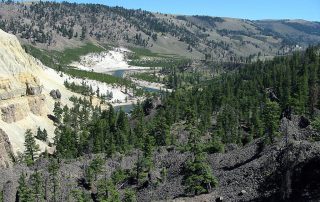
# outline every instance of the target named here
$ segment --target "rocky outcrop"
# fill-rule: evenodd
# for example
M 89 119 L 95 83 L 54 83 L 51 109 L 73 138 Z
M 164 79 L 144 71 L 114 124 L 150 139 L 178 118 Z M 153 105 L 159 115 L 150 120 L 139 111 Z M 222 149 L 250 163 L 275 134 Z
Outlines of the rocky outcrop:
M 46 99 L 45 95 L 40 95 L 38 96 L 28 97 L 28 103 L 30 111 L 34 114 L 39 116 L 43 116 L 47 114 L 46 107 Z
M 6 182 L 3 187 L 3 201 L 8 202 L 14 202 L 16 201 L 15 196 L 16 196 L 16 192 L 15 192 L 17 189 L 13 182 L 13 181 L 10 180 Z
M 53 110 L 54 106 L 54 101 L 49 95 L 50 90 L 55 89 L 55 95 L 57 99 L 61 98 L 60 90 L 64 96 L 60 101 L 64 104 L 71 104 L 68 98 L 75 94 L 66 89 L 60 81 L 61 77 L 58 73 L 45 67 L 37 60 L 26 53 L 15 36 L 4 32 L 0 29 L 0 127 L 8 136 L 11 143 L 14 154 L 24 151 L 24 134 L 27 129 L 31 129 L 34 133 L 39 126 L 47 130 L 49 139 L 53 138 L 55 127 L 52 120 L 46 115 L 53 113 L 48 110 Z M 39 142 L 40 148 L 43 152 L 48 147 L 47 143 Z
M 0 107 L 1 111 L 1 117 L 4 122 L 10 123 L 19 121 L 25 118 L 29 112 L 27 107 L 24 102 L 20 103 L 18 102 L 16 103 L 10 104 L 3 106 Z
M 61 97 L 61 91 L 60 93 L 59 89 L 55 90 L 51 90 L 50 92 L 50 96 L 54 99 L 60 99 Z
M 12 166 L 12 148 L 8 137 L 6 133 L 1 129 L 0 130 L 0 168 L 7 168 Z
M 40 95 L 33 96 L 29 96 L 24 98 L 18 98 L 12 99 L 6 102 L 0 102 L 0 110 L 1 118 L 4 122 L 9 123 L 11 123 L 19 121 L 27 117 L 29 112 L 39 116 L 43 116 L 47 114 L 46 100 L 45 95 L 40 94 Z
M 31 112 L 36 115 L 44 115 L 45 97 L 41 95 L 43 87 L 36 75 L 41 71 L 39 64 L 31 57 L 25 53 L 16 37 L 0 30 L 0 108 L 1 118 L 4 122 L 11 123 L 19 121 L 23 119 Z
M 26 94 L 29 95 L 38 95 L 42 93 L 43 86 L 39 86 L 39 85 L 37 86 L 30 84 L 27 83 Z

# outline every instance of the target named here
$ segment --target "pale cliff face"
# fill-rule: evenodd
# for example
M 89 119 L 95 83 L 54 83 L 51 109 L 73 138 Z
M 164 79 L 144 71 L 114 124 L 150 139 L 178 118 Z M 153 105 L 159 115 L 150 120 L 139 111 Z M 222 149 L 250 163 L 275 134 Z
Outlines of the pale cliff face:
M 16 37 L 3 31 L 0 28 L 0 77 L 6 77 L 9 75 L 13 76 L 18 75 L 22 73 L 35 73 L 39 71 L 40 71 L 39 64 L 37 64 L 36 60 L 30 56 L 24 51 Z
M 53 89 L 59 89 L 62 94 L 61 104 L 69 104 L 68 101 L 69 97 L 75 94 L 65 89 L 57 72 L 53 72 L 51 75 L 47 75 L 47 71 L 44 71 L 45 67 L 38 61 L 24 51 L 19 42 L 15 36 L 4 32 L 0 28 L 0 130 L 8 136 L 8 139 L 12 147 L 13 153 L 22 152 L 24 151 L 24 134 L 27 129 L 31 129 L 35 134 L 37 128 L 40 127 L 41 129 L 45 128 L 48 132 L 49 140 L 52 140 L 55 128 L 52 121 L 47 116 L 48 114 L 52 114 L 53 107 L 55 100 L 49 96 L 49 92 Z M 50 152 L 50 149 L 46 143 L 39 141 L 37 141 L 43 151 L 46 147 Z M 8 161 L 8 159 L 0 159 L 0 168 L 3 163 Z

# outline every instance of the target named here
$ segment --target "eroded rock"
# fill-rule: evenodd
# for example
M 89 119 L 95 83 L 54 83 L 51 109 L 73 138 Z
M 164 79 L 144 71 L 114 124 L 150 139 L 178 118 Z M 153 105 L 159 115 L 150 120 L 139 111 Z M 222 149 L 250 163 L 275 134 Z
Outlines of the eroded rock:
M 1 113 L 1 117 L 4 122 L 10 123 L 22 120 L 23 119 L 27 116 L 28 111 L 27 107 L 29 106 L 24 105 L 21 103 L 13 103 L 15 104 L 11 104 L 3 106 L 0 108 Z
M 0 131 L 0 167 L 6 168 L 11 167 L 13 163 L 12 164 L 12 159 L 11 157 L 12 153 L 12 149 L 11 144 L 7 135 L 1 128 Z
M 30 110 L 33 114 L 37 115 L 42 116 L 46 114 L 46 107 L 45 109 L 46 100 L 44 95 L 38 95 L 40 96 L 28 97 L 28 102 Z
M 43 86 L 37 85 L 27 84 L 26 93 L 28 95 L 38 95 L 42 93 Z

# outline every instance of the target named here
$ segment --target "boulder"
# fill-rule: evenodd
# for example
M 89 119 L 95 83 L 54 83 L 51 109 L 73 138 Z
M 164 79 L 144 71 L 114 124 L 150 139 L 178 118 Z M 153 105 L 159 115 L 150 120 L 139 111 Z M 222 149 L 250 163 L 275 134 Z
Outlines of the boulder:
M 60 93 L 59 89 L 56 90 L 56 95 L 59 100 L 61 97 L 61 91 Z
M 50 92 L 50 96 L 54 99 L 57 99 L 56 90 L 51 90 Z
M 61 91 L 60 93 L 59 89 L 55 90 L 54 89 L 50 91 L 50 96 L 54 99 L 60 99 L 61 97 Z

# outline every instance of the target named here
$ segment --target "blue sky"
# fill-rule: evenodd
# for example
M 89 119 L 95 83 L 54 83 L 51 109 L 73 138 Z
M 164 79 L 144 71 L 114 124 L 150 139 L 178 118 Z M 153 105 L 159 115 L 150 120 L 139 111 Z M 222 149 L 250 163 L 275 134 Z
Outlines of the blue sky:
M 121 6 L 127 8 L 141 9 L 156 12 L 169 13 L 173 14 L 204 15 L 226 17 L 230 17 L 250 19 L 256 20 L 257 19 L 302 19 L 314 21 L 320 21 L 320 0 L 67 0 L 71 2 L 86 3 L 97 3 L 112 6 Z

